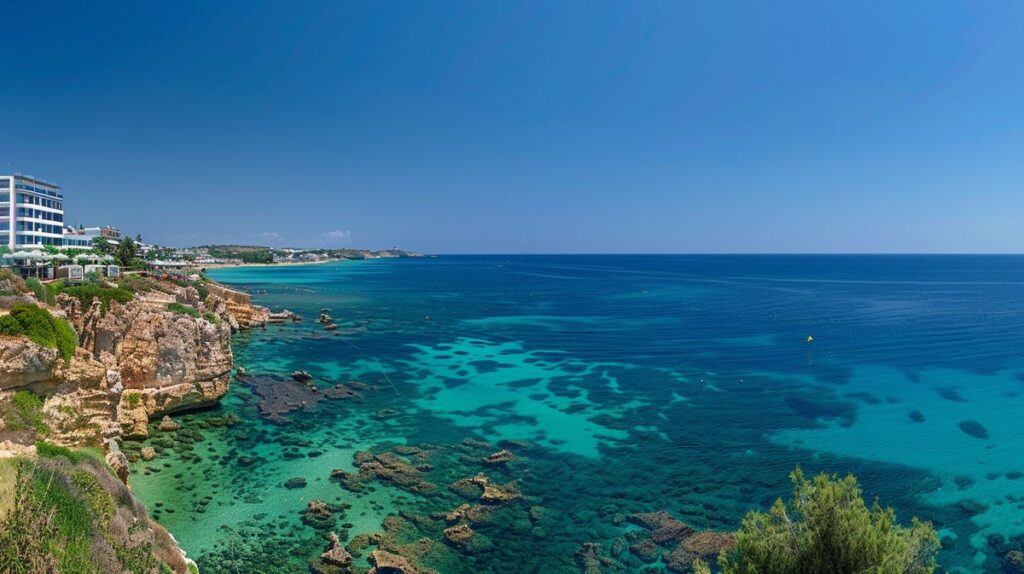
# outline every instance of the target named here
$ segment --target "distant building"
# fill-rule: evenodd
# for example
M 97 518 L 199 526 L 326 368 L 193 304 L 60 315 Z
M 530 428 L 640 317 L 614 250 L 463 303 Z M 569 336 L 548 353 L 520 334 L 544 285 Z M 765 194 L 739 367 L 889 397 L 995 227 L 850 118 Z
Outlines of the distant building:
M 121 231 L 113 227 L 108 226 L 104 227 L 65 227 L 63 233 L 63 243 L 64 247 L 72 249 L 91 249 L 95 240 L 101 237 L 105 239 L 111 244 L 115 246 L 119 243 L 122 237 Z
M 13 251 L 28 249 L 38 249 L 43 246 L 50 245 L 61 247 L 63 243 L 63 196 L 59 186 L 23 175 L 0 175 L 0 245 L 5 245 Z

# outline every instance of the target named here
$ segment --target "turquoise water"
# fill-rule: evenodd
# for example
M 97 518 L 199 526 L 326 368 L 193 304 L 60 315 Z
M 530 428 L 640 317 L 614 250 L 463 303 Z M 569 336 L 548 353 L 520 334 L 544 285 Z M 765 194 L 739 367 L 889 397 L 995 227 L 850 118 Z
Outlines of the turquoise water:
M 153 435 L 160 458 L 135 463 L 134 489 L 206 572 L 303 572 L 324 547 L 323 529 L 302 520 L 307 501 L 315 499 L 341 505 L 330 526 L 348 543 L 382 531 L 422 564 L 442 572 L 579 572 L 575 554 L 585 542 L 601 543 L 627 573 L 651 568 L 613 542 L 630 536 L 625 514 L 664 509 L 698 529 L 733 530 L 746 510 L 766 505 L 787 491 L 786 476 L 795 466 L 858 475 L 868 496 L 878 496 L 907 521 L 913 514 L 935 522 L 943 535 L 942 566 L 950 572 L 1002 572 L 1005 552 L 1024 547 L 1024 417 L 1020 417 L 1024 375 L 1021 322 L 1024 317 L 1024 257 L 972 256 L 470 256 L 351 262 L 303 267 L 225 269 L 210 275 L 249 291 L 260 304 L 301 313 L 304 323 L 273 326 L 235 336 L 236 361 L 251 373 L 284 375 L 305 369 L 321 389 L 358 380 L 359 398 L 327 400 L 287 415 L 282 424 L 260 418 L 252 388 L 236 383 L 220 407 L 179 417 L 186 430 Z M 465 500 L 447 485 L 482 471 L 498 484 L 513 482 L 523 498 L 475 526 L 479 546 L 469 551 L 442 543 L 443 515 Z M 332 469 L 356 471 L 355 453 L 393 451 L 396 445 L 415 445 L 418 450 L 398 449 L 429 489 L 373 479 L 357 490 L 330 479 Z M 505 446 L 516 454 L 508 466 L 484 466 L 481 458 Z M 340 326 L 331 333 L 314 322 L 323 306 Z M 282 484 L 293 476 L 307 479 L 306 488 L 288 489 Z

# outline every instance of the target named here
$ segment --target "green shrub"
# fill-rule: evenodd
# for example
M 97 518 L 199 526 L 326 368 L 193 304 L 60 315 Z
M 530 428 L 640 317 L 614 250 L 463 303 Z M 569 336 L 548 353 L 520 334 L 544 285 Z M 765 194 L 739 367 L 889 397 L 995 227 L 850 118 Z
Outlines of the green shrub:
M 72 327 L 67 321 L 54 318 L 53 324 L 55 329 L 56 342 L 56 346 L 63 359 L 67 362 L 74 355 L 78 342 L 77 334 Z
M 723 574 L 839 574 L 868 573 L 931 574 L 935 569 L 935 554 L 939 548 L 938 538 L 932 526 L 913 518 L 910 528 L 897 525 L 893 509 L 880 507 L 876 500 L 869 510 L 863 499 L 861 490 L 854 476 L 843 478 L 821 474 L 808 481 L 798 467 L 790 476 L 793 486 L 793 495 L 789 503 L 779 499 L 768 512 L 750 512 L 743 520 L 736 537 L 736 547 L 718 557 Z
M 132 300 L 134 295 L 131 291 L 121 288 L 103 287 L 96 284 L 85 284 L 74 286 L 65 286 L 59 291 L 77 299 L 82 303 L 83 307 L 87 307 L 92 304 L 93 300 L 98 298 L 101 302 L 101 312 L 104 313 L 108 310 L 112 301 L 115 301 L 123 304 Z
M 49 426 L 45 423 L 42 410 L 43 400 L 33 393 L 25 390 L 18 390 L 13 396 L 3 412 L 3 419 L 7 428 L 11 430 L 30 430 L 44 436 L 50 432 Z
M 24 281 L 26 286 L 34 293 L 37 299 L 42 302 L 46 302 L 46 290 L 38 278 L 34 277 L 30 277 Z
M 10 315 L 0 316 L 0 335 L 15 336 L 20 336 L 24 335 L 24 331 L 19 321 Z
M 75 452 L 70 449 L 43 441 L 38 441 L 35 443 L 37 456 L 40 458 L 53 458 L 64 457 L 73 463 L 77 462 L 81 459 Z
M 73 356 L 77 342 L 77 336 L 71 326 L 64 320 L 55 318 L 45 309 L 32 304 L 20 303 L 12 306 L 9 315 L 0 318 L 0 335 L 17 336 L 26 336 L 32 341 L 44 347 L 57 349 L 64 360 L 68 361 Z
M 56 295 L 63 291 L 65 284 L 63 280 L 58 280 L 45 285 L 46 291 L 46 301 L 48 305 L 55 305 L 56 301 Z
M 213 324 L 217 325 L 221 323 L 221 319 L 215 314 L 211 312 L 207 312 L 203 314 L 204 319 Z
M 172 312 L 176 313 L 183 314 L 196 318 L 200 316 L 198 311 L 192 307 L 178 303 L 171 303 L 167 305 L 167 309 Z

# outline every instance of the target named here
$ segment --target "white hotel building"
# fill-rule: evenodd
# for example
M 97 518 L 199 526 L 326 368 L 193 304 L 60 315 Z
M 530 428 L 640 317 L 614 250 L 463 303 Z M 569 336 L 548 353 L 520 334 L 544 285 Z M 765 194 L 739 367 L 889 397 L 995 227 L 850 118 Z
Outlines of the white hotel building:
M 62 246 L 64 229 L 63 218 L 63 195 L 58 186 L 31 177 L 20 175 L 0 175 L 0 245 L 5 245 L 13 251 L 28 249 L 38 249 L 45 245 Z

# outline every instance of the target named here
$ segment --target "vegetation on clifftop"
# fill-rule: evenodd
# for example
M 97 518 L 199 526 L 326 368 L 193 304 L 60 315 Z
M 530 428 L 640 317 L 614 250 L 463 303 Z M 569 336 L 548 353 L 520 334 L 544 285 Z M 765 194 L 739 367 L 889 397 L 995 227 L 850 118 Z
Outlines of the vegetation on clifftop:
M 870 508 L 864 502 L 859 484 L 851 474 L 844 478 L 822 474 L 808 480 L 799 468 L 789 475 L 793 485 L 793 497 L 787 502 L 780 499 L 766 512 L 752 511 L 743 520 L 736 537 L 736 547 L 718 557 L 723 574 L 931 574 L 936 568 L 935 555 L 940 546 L 933 526 L 914 518 L 910 527 L 899 526 L 892 508 L 882 508 L 876 500 Z M 694 571 L 707 573 L 706 565 L 697 564 Z
M 78 299 L 85 308 L 92 304 L 93 300 L 97 298 L 101 301 L 101 311 L 106 312 L 109 308 L 111 303 L 115 301 L 123 304 L 131 301 L 134 296 L 133 292 L 127 289 L 111 287 L 95 283 L 85 283 L 78 285 L 67 285 L 61 282 L 56 282 L 48 286 L 50 291 L 55 295 L 59 293 Z
M 0 335 L 15 336 L 25 336 L 32 341 L 44 347 L 57 349 L 64 360 L 70 360 L 74 353 L 77 342 L 77 336 L 74 330 L 67 321 L 55 317 L 45 309 L 29 303 L 20 303 L 12 306 L 8 315 L 0 316 Z
M 89 451 L 74 451 L 40 442 L 37 446 L 39 458 L 35 460 L 22 458 L 0 460 L 0 478 L 8 487 L 0 491 L 0 572 L 15 574 L 31 574 L 49 572 L 96 574 L 111 572 L 126 572 L 138 574 L 185 570 L 184 561 L 166 532 L 149 522 L 145 509 L 135 502 L 126 486 L 115 477 L 97 453 Z

